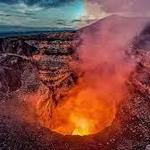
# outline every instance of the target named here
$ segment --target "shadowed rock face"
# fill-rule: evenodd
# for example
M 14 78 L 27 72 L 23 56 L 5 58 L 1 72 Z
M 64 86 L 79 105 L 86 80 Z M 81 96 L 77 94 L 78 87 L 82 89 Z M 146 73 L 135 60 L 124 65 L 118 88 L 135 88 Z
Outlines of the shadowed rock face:
M 62 97 L 64 93 L 70 89 L 74 85 L 77 80 L 77 76 L 75 72 L 69 66 L 71 62 L 75 61 L 76 57 L 74 56 L 74 52 L 77 47 L 80 41 L 75 37 L 75 33 L 69 33 L 60 33 L 46 35 L 27 37 L 21 37 L 13 38 L 1 39 L 0 46 L 1 47 L 0 52 L 0 58 L 1 56 L 0 65 L 2 66 L 0 72 L 1 79 L 0 80 L 0 91 L 5 92 L 9 92 L 17 90 L 23 86 L 21 83 L 21 75 L 25 70 L 30 68 L 28 66 L 32 67 L 36 69 L 38 76 L 37 74 L 38 81 L 42 83 L 49 88 L 49 96 L 53 99 L 55 103 Z
M 53 133 L 37 124 L 35 115 L 34 121 L 36 122 L 28 123 L 23 119 L 19 119 L 22 115 L 30 113 L 26 107 L 14 96 L 17 90 L 22 89 L 26 92 L 32 92 L 36 91 L 41 83 L 49 89 L 49 96 L 51 96 L 56 104 L 59 103 L 60 97 L 64 97 L 68 90 L 75 86 L 78 79 L 78 74 L 73 71 L 70 67 L 70 62 L 78 61 L 78 57 L 74 53 L 79 43 L 78 37 L 76 33 L 67 33 L 47 34 L 36 36 L 21 37 L 2 39 L 0 41 L 0 93 L 1 97 L 0 114 L 0 149 L 23 150 L 37 149 L 42 150 L 50 149 L 63 150 L 67 149 L 70 150 L 123 150 L 144 150 L 150 143 L 150 101 L 149 92 L 150 86 L 149 82 L 150 76 L 149 43 L 150 41 L 149 36 L 149 27 L 147 27 L 139 36 L 135 38 L 134 44 L 130 55 L 134 55 L 136 58 L 136 69 L 131 75 L 128 82 L 129 92 L 126 99 L 120 105 L 115 119 L 110 127 L 95 135 L 82 137 L 76 136 L 63 136 L 56 133 Z M 18 115 L 21 109 L 23 113 Z

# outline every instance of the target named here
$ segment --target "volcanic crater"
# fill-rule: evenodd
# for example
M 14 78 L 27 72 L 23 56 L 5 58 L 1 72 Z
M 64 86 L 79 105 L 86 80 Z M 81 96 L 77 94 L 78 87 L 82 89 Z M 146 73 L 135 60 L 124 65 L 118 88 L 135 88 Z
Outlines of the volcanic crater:
M 30 36 L 23 36 L 8 38 L 0 38 L 0 93 L 1 97 L 0 124 L 0 148 L 5 149 L 17 149 L 26 150 L 33 149 L 80 150 L 131 150 L 143 150 L 150 144 L 150 113 L 149 108 L 150 104 L 149 99 L 149 73 L 150 75 L 149 60 L 149 45 L 150 27 L 148 26 L 137 35 L 133 37 L 132 41 L 123 54 L 119 54 L 115 51 L 118 46 L 111 49 L 106 54 L 105 50 L 109 47 L 104 47 L 108 39 L 113 40 L 105 32 L 100 34 L 106 36 L 102 41 L 102 47 L 104 50 L 101 54 L 95 53 L 93 49 L 97 49 L 97 41 L 92 48 L 90 42 L 95 42 L 98 33 L 93 33 L 94 37 L 88 34 L 98 24 L 96 23 L 91 28 L 87 27 L 79 31 L 61 32 L 51 34 L 46 33 Z M 84 44 L 85 32 L 89 37 Z M 126 26 L 126 20 L 122 23 Z M 117 19 L 113 17 L 114 23 Z M 109 25 L 107 31 L 111 30 Z M 104 25 L 99 25 L 102 29 Z M 121 44 L 118 48 L 123 48 Z M 102 48 L 98 46 L 98 51 Z M 108 24 L 106 19 L 105 24 Z M 114 44 L 113 42 L 108 44 Z

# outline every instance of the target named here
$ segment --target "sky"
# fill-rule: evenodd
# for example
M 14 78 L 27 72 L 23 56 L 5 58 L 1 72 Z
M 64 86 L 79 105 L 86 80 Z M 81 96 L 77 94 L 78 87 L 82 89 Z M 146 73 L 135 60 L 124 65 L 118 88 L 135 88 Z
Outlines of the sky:
M 12 25 L 16 26 L 35 27 L 70 27 L 74 26 L 75 22 L 74 20 L 78 20 L 81 16 L 83 13 L 84 9 L 84 5 L 83 1 L 79 0 L 70 0 L 69 2 L 66 0 L 0 0 L 0 25 Z
M 91 22 L 95 21 L 110 15 L 115 14 L 131 17 L 149 17 L 150 13 L 150 9 L 149 8 L 150 4 L 150 0 L 0 0 L 0 25 L 3 26 L 13 26 L 26 27 L 43 28 L 48 27 L 65 28 L 63 27 L 70 28 L 76 28 L 82 26 L 84 26 Z

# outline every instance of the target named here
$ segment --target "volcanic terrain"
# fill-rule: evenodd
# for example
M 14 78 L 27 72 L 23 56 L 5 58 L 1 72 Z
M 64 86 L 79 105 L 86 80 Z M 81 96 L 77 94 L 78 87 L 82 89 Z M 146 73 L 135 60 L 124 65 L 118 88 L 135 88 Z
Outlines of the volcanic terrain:
M 36 35 L 12 37 L 0 39 L 0 131 L 0 150 L 145 150 L 149 150 L 150 138 L 150 59 L 150 28 L 147 19 L 139 19 L 132 20 L 115 16 L 112 16 L 77 31 L 51 33 L 43 33 Z M 99 34 L 99 30 L 104 30 L 100 34 L 103 37 L 98 37 L 108 51 L 108 45 L 111 45 L 109 53 L 101 53 L 97 61 L 91 64 L 91 59 L 85 59 L 88 55 L 83 55 L 85 54 L 83 49 L 87 49 L 87 53 L 90 48 L 91 42 L 94 43 Z M 116 55 L 118 51 L 112 51 L 117 48 L 123 49 L 124 43 L 122 40 L 126 41 L 125 44 L 129 43 L 125 51 L 125 59 L 130 59 L 133 64 L 128 71 L 128 64 L 123 62 L 123 67 L 119 68 L 118 67 L 122 61 L 122 55 Z M 106 100 L 110 98 L 106 104 L 99 100 L 94 103 L 94 99 L 85 102 L 78 98 L 81 94 L 86 99 L 96 97 L 100 97 Z M 98 83 L 98 89 L 104 86 L 108 96 L 103 95 L 103 90 L 99 90 L 101 94 L 93 95 L 94 91 L 96 92 L 97 83 L 93 84 L 95 78 Z M 88 89 L 85 93 L 86 96 L 82 93 L 77 96 L 80 91 L 91 85 L 94 89 Z M 100 71 L 92 70 L 92 66 L 98 66 L 94 63 L 101 65 Z M 72 114 L 70 119 L 66 118 L 71 112 L 74 106 L 78 107 Z M 97 73 L 104 72 L 104 76 L 98 81 Z M 94 50 L 90 56 L 96 60 L 97 53 L 93 54 Z M 85 107 L 92 111 L 87 115 L 87 109 L 84 110 Z M 110 61 L 105 62 L 105 54 Z M 98 122 L 95 122 L 95 115 L 99 118 Z M 97 116 L 100 111 L 104 117 Z M 92 118 L 94 127 L 89 123 Z M 115 68 L 112 69 L 110 64 L 114 64 Z M 114 52 L 115 58 L 110 59 Z M 96 110 L 98 113 L 94 114 L 93 110 Z M 84 42 L 86 37 L 90 37 Z M 97 48 L 95 45 L 91 49 Z M 110 77 L 106 81 L 105 77 Z M 121 91 L 125 86 L 125 91 Z M 81 105 L 75 103 L 79 101 Z M 113 98 L 117 100 L 112 102 Z M 79 114 L 77 113 L 83 113 L 83 116 Z M 100 106 L 95 108 L 94 105 Z M 120 70 L 119 74 L 116 70 Z

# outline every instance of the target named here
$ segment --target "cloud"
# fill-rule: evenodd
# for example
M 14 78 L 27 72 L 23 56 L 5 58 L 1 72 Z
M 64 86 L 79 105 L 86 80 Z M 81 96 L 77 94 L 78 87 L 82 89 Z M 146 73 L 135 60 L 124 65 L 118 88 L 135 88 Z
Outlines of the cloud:
M 36 6 L 37 5 L 29 6 L 24 3 L 20 3 L 15 5 L 17 6 L 15 7 L 18 7 L 17 10 L 18 11 L 22 13 L 30 12 L 34 11 L 38 11 L 42 10 L 42 7 Z
M 86 11 L 85 12 L 85 16 L 84 17 L 88 19 L 93 19 L 102 18 L 106 16 L 107 14 L 103 8 L 102 5 L 98 5 L 95 3 L 85 3 L 85 7 Z
M 86 24 L 90 24 L 96 21 L 105 17 L 109 16 L 110 14 L 106 12 L 101 4 L 98 4 L 94 2 L 93 4 L 93 2 L 85 1 L 85 6 L 84 4 L 85 9 L 83 14 L 82 15 L 80 19 L 80 22 L 78 22 L 78 26 L 82 27 L 83 26 L 88 25 Z
M 65 4 L 69 4 L 68 3 L 76 1 L 77 0 L 69 0 L 71 1 L 65 0 L 0 0 L 0 2 L 8 4 L 16 4 L 20 3 L 23 4 L 21 3 L 28 5 L 28 6 L 37 5 L 44 7 L 56 7 L 61 6 Z
M 85 2 L 91 4 L 91 6 L 93 5 L 97 5 L 101 7 L 106 13 L 113 14 L 119 14 L 131 17 L 139 16 L 142 17 L 140 16 L 146 17 L 144 16 L 149 16 L 150 12 L 149 8 L 150 4 L 150 1 L 148 0 L 85 0 Z M 92 14 L 92 10 L 91 8 L 91 12 Z M 96 8 L 94 11 L 96 12 Z
M 6 1 L 0 0 L 0 8 L 1 12 L 3 12 L 1 16 L 0 17 L 0 25 L 9 25 L 16 26 L 35 27 L 56 27 L 61 28 L 66 27 L 73 28 L 76 26 L 75 23 L 72 23 L 72 20 L 77 19 L 79 19 L 82 13 L 84 8 L 83 5 L 83 1 L 79 0 L 71 0 L 68 4 L 66 0 L 62 1 L 58 0 L 54 1 L 33 1 L 30 5 L 29 1 L 21 0 L 15 1 L 9 0 L 11 1 Z M 61 18 L 63 21 L 59 22 Z M 51 5 L 49 4 L 54 4 L 55 2 L 55 5 Z

